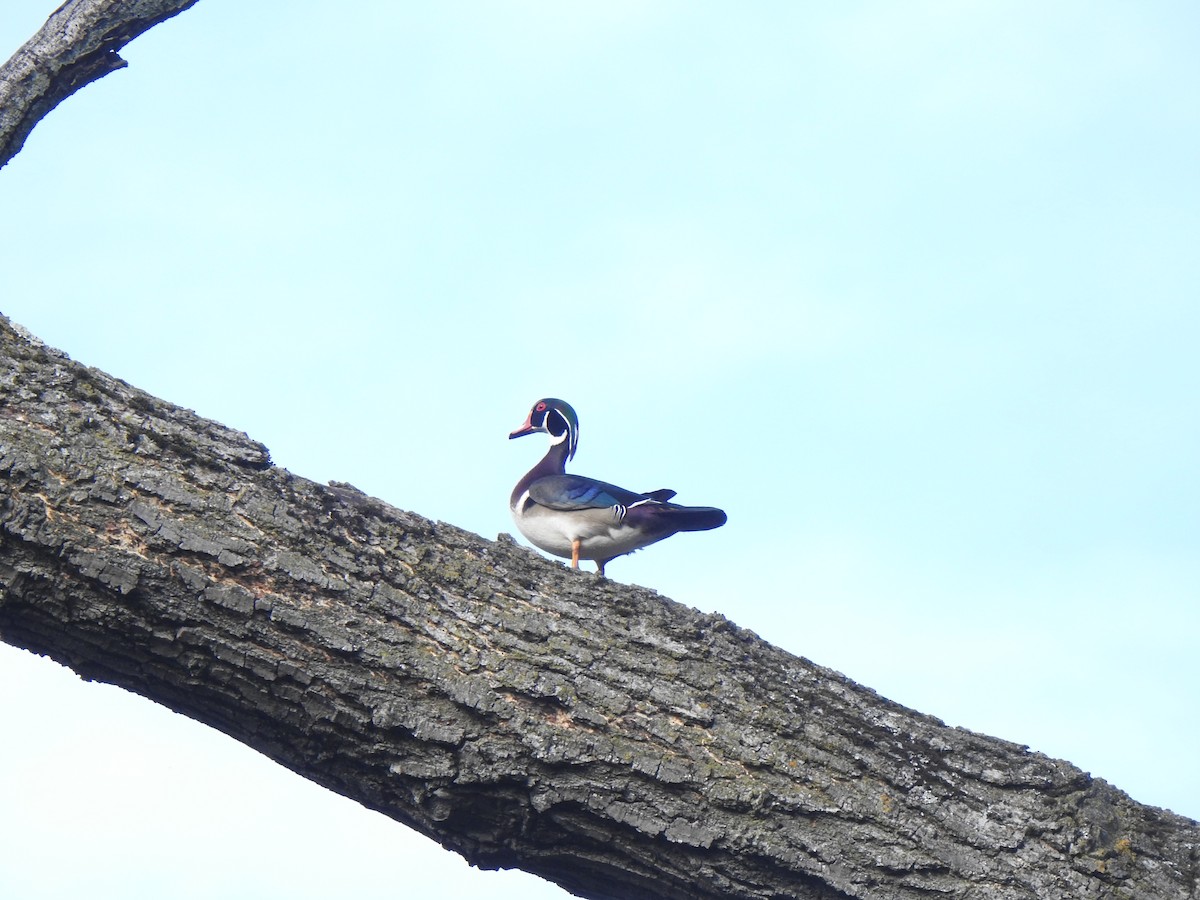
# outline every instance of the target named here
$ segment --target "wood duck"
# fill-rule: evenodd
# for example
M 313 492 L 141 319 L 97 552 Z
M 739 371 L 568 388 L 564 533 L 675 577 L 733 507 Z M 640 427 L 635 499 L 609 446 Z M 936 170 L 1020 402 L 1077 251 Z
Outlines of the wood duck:
M 669 502 L 677 492 L 666 489 L 638 493 L 586 477 L 565 474 L 565 463 L 573 458 L 578 446 L 579 422 L 573 407 L 561 400 L 547 397 L 534 404 L 525 422 L 508 436 L 512 439 L 543 431 L 550 436 L 550 447 L 545 457 L 518 482 L 510 497 L 510 508 L 519 531 L 535 546 L 554 555 L 571 559 L 572 568 L 577 568 L 581 559 L 595 560 L 600 575 L 604 577 L 606 564 L 617 556 L 627 554 L 683 531 L 709 530 L 723 525 L 728 518 L 722 510 L 709 507 L 689 507 Z

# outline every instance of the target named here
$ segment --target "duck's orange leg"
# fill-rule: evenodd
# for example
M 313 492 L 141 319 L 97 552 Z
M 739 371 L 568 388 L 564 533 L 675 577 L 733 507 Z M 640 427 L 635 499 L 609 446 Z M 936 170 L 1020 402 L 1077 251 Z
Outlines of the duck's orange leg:
M 576 538 L 572 542 L 572 550 L 571 565 L 573 569 L 577 569 L 579 566 L 579 557 L 581 546 L 581 539 Z

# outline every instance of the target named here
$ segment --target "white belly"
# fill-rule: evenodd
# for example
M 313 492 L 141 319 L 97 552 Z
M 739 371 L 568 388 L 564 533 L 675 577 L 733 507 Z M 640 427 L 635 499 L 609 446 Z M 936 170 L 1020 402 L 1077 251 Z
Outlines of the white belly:
M 514 522 L 525 538 L 543 551 L 565 558 L 571 558 L 573 541 L 581 541 L 580 558 L 587 560 L 607 560 L 633 551 L 654 542 L 657 538 L 648 539 L 632 529 L 622 525 L 612 509 L 583 510 L 564 513 L 533 505 L 523 515 L 513 511 Z

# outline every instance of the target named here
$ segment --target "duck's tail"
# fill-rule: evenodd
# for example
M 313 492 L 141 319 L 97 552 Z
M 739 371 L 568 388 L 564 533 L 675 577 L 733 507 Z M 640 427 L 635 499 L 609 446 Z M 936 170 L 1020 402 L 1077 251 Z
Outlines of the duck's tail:
M 698 531 L 715 529 L 725 524 L 727 520 L 727 515 L 723 510 L 711 507 L 696 507 L 669 504 L 663 504 L 660 514 L 664 516 L 676 531 Z

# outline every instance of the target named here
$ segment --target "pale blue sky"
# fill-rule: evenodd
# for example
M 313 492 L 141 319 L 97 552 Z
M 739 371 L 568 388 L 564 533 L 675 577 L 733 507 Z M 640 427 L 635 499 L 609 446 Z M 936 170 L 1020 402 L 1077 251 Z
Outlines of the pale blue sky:
M 511 486 L 545 449 L 540 438 L 506 441 L 536 398 L 552 394 L 574 403 L 583 424 L 575 470 L 637 489 L 676 488 L 680 501 L 725 507 L 730 524 L 612 562 L 608 574 L 734 621 L 923 712 L 1071 761 L 1143 801 L 1200 818 L 1196 698 L 1200 682 L 1200 420 L 1200 66 L 1197 7 L 1185 2 L 656 3 L 256 4 L 206 0 L 123 50 L 131 66 L 85 89 L 50 115 L 0 175 L 0 311 L 75 358 L 263 440 L 278 463 L 307 478 L 344 480 L 401 507 L 492 537 L 512 530 L 505 503 Z M 564 892 L 522 875 L 479 873 L 394 823 L 310 784 L 196 724 L 8 647 L 0 647 L 0 895 L 18 897 L 319 897 L 361 891 L 377 896 L 564 897 Z M 56 3 L 7 0 L 0 14 L 0 55 L 6 56 L 37 29 Z

